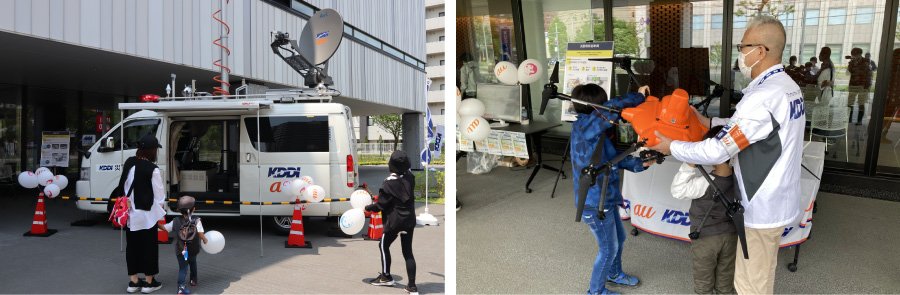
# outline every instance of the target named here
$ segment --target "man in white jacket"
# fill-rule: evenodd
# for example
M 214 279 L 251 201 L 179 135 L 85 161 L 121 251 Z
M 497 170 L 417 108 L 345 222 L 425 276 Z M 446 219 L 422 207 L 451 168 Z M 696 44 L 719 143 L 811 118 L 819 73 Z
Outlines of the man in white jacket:
M 785 42 L 784 26 L 776 19 L 769 16 L 759 16 L 749 23 L 738 48 L 738 63 L 742 74 L 753 79 L 743 91 L 744 95 L 733 117 L 729 119 L 714 118 L 710 119 L 697 114 L 704 124 L 726 126 L 715 138 L 697 142 L 673 141 L 657 133 L 661 142 L 652 149 L 671 155 L 684 162 L 706 165 L 719 164 L 731 157 L 736 169 L 737 183 L 741 193 L 749 259 L 738 258 L 736 262 L 735 287 L 738 293 L 769 294 L 774 293 L 774 277 L 780 240 L 785 226 L 795 221 L 800 215 L 800 181 L 805 115 L 803 100 L 799 86 L 786 74 L 780 62 Z

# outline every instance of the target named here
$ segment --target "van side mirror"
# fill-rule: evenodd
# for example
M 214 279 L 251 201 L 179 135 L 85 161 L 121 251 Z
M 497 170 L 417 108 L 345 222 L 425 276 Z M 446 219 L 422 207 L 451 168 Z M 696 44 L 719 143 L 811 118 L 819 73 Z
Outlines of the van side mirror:
M 105 153 L 106 152 L 110 152 L 115 150 L 115 146 L 116 140 L 114 137 L 110 136 L 105 139 L 97 149 L 97 152 Z

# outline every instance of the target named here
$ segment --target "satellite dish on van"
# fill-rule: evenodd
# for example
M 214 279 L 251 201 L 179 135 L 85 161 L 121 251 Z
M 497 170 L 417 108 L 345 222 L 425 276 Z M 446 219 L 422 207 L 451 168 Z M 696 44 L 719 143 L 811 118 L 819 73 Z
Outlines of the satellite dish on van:
M 299 46 L 292 44 L 293 47 L 308 61 L 315 65 L 319 65 L 328 61 L 336 51 L 341 43 L 344 29 L 344 23 L 339 13 L 332 9 L 324 9 L 317 12 L 311 17 L 301 33 L 299 40 Z
M 323 86 L 327 87 L 333 84 L 332 78 L 327 74 L 327 61 L 333 56 L 340 44 L 343 36 L 344 24 L 340 15 L 334 9 L 324 9 L 317 12 L 311 17 L 302 31 L 299 40 L 291 40 L 288 32 L 273 31 L 273 41 L 270 46 L 276 54 L 304 78 L 304 82 L 306 86 L 319 88 Z

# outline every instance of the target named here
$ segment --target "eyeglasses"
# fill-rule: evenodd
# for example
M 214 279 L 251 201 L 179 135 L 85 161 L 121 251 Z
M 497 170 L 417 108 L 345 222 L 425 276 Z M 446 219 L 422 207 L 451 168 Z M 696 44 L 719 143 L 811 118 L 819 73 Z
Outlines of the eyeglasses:
M 767 51 L 769 51 L 769 48 L 763 44 L 737 44 L 736 47 L 737 51 L 740 52 L 741 52 L 743 48 L 750 47 L 761 46 Z

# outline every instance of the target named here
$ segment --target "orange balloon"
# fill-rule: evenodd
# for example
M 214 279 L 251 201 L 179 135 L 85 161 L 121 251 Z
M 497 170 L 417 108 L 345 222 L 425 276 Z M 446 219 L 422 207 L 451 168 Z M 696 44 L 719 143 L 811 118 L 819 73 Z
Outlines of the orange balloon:
M 655 97 L 649 96 L 644 103 L 632 108 L 627 108 L 622 111 L 622 118 L 631 123 L 640 141 L 645 140 L 648 147 L 657 145 L 659 141 L 654 132 L 658 131 L 662 134 L 674 140 L 687 141 L 700 141 L 708 129 L 700 121 L 688 104 L 689 96 L 684 89 L 676 89 L 672 94 L 664 97 L 662 101 Z

